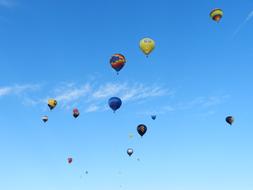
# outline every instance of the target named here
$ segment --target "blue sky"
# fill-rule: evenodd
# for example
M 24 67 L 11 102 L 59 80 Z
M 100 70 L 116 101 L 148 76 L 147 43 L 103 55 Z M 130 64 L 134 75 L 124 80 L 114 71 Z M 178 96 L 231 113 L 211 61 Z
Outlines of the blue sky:
M 124 1 L 120 0 L 62 1 L 0 0 L 0 95 L 1 111 L 0 118 L 0 145 L 1 149 L 0 164 L 0 189 L 9 190 L 60 190 L 81 189 L 98 190 L 138 189 L 209 190 L 253 190 L 253 165 L 251 116 L 253 103 L 252 73 L 253 45 L 252 35 L 253 19 L 253 2 L 249 0 L 235 1 L 211 1 L 189 0 Z M 116 52 L 126 55 L 127 63 L 118 76 L 109 64 L 109 57 Z M 138 48 L 139 40 L 144 37 L 152 37 L 156 42 L 156 47 L 148 59 Z M 119 96 L 123 101 L 122 107 L 114 115 L 107 105 L 107 100 L 112 96 Z M 218 24 L 210 19 L 209 12 L 217 6 L 225 11 L 222 21 Z M 136 126 L 141 123 L 147 124 L 148 130 L 146 135 L 141 139 L 136 132 Z M 50 97 L 58 99 L 58 105 L 53 111 L 49 111 L 46 101 Z M 226 115 L 234 115 L 235 124 L 230 128 L 225 122 Z M 72 116 L 72 110 L 75 106 L 80 109 L 80 117 L 75 120 Z M 49 121 L 45 125 L 41 120 L 42 115 L 48 115 Z M 131 158 L 126 153 L 127 147 L 135 150 Z M 67 164 L 67 157 L 73 157 L 73 164 Z M 157 113 L 157 118 L 154 122 L 149 116 Z M 129 134 L 134 134 L 133 138 L 129 139 Z M 85 174 L 86 169 L 90 174 Z

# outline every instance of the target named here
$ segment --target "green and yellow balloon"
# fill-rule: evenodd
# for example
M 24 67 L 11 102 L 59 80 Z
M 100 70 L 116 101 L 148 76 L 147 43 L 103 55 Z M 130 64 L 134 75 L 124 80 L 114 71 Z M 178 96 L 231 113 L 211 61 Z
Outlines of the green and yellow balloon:
M 221 9 L 217 8 L 213 10 L 212 10 L 210 14 L 210 16 L 214 21 L 219 22 L 223 16 L 223 11 Z

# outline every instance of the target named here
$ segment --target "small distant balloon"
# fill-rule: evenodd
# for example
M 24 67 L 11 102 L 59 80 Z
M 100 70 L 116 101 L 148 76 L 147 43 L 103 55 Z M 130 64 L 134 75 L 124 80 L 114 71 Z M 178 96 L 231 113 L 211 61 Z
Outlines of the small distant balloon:
M 132 148 L 128 148 L 127 151 L 127 153 L 130 157 L 133 153 L 133 149 Z
M 146 133 L 147 129 L 146 125 L 142 124 L 141 124 L 137 126 L 137 132 L 138 132 L 140 136 L 142 136 Z
M 85 174 L 88 174 L 88 171 L 85 171 Z
M 73 117 L 76 118 L 80 115 L 80 113 L 78 109 L 76 108 L 74 109 L 73 110 Z
M 72 158 L 68 158 L 67 160 L 69 164 L 71 164 L 73 160 Z
M 57 104 L 57 101 L 54 99 L 49 99 L 48 101 L 48 105 L 50 109 L 51 110 L 55 108 Z
M 210 14 L 210 16 L 214 21 L 219 22 L 223 16 L 223 11 L 221 9 L 217 8 L 213 10 L 212 10 Z
M 232 116 L 227 116 L 226 119 L 225 119 L 228 124 L 232 125 L 234 122 L 234 117 Z
M 129 138 L 132 139 L 133 138 L 133 134 L 129 134 Z
M 121 99 L 117 97 L 112 97 L 108 100 L 108 104 L 109 106 L 114 112 L 121 107 L 122 103 Z
M 48 116 L 43 116 L 42 119 L 43 122 L 47 122 L 48 120 Z
M 154 121 L 156 119 L 156 115 L 151 115 L 151 117 Z

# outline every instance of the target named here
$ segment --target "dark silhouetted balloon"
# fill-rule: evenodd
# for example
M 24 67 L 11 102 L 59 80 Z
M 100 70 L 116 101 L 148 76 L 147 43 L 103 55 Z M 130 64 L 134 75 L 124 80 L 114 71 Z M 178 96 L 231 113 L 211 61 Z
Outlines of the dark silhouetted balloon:
M 43 122 L 47 122 L 48 120 L 48 116 L 43 116 L 42 118 Z
M 154 121 L 156 119 L 156 115 L 151 115 L 151 117 Z
M 69 158 L 67 159 L 69 164 L 71 164 L 73 160 L 72 158 Z
M 226 122 L 231 125 L 233 124 L 234 120 L 233 116 L 227 116 L 226 118 Z
M 133 149 L 132 148 L 128 148 L 127 151 L 127 153 L 130 157 L 133 153 Z
M 80 115 L 80 113 L 78 109 L 76 108 L 74 109 L 73 110 L 73 117 L 76 118 Z
M 57 101 L 54 99 L 49 99 L 48 102 L 48 106 L 50 109 L 51 110 L 55 108 L 57 104 Z
M 146 133 L 147 129 L 147 127 L 143 124 L 141 124 L 137 126 L 137 130 L 140 136 L 142 136 Z

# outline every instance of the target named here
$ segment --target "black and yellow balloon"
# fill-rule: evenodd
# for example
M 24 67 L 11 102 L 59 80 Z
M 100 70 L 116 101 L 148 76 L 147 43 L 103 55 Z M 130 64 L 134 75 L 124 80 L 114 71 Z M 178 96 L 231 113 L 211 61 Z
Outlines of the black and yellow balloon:
M 217 8 L 213 10 L 212 10 L 210 14 L 210 16 L 214 21 L 219 22 L 223 16 L 223 11 L 221 9 Z
M 51 110 L 55 108 L 57 104 L 57 101 L 54 99 L 49 99 L 48 101 L 48 105 L 50 109 Z
M 144 38 L 140 40 L 139 44 L 140 48 L 145 55 L 147 56 L 154 50 L 155 46 L 155 41 L 153 39 L 149 38 Z

